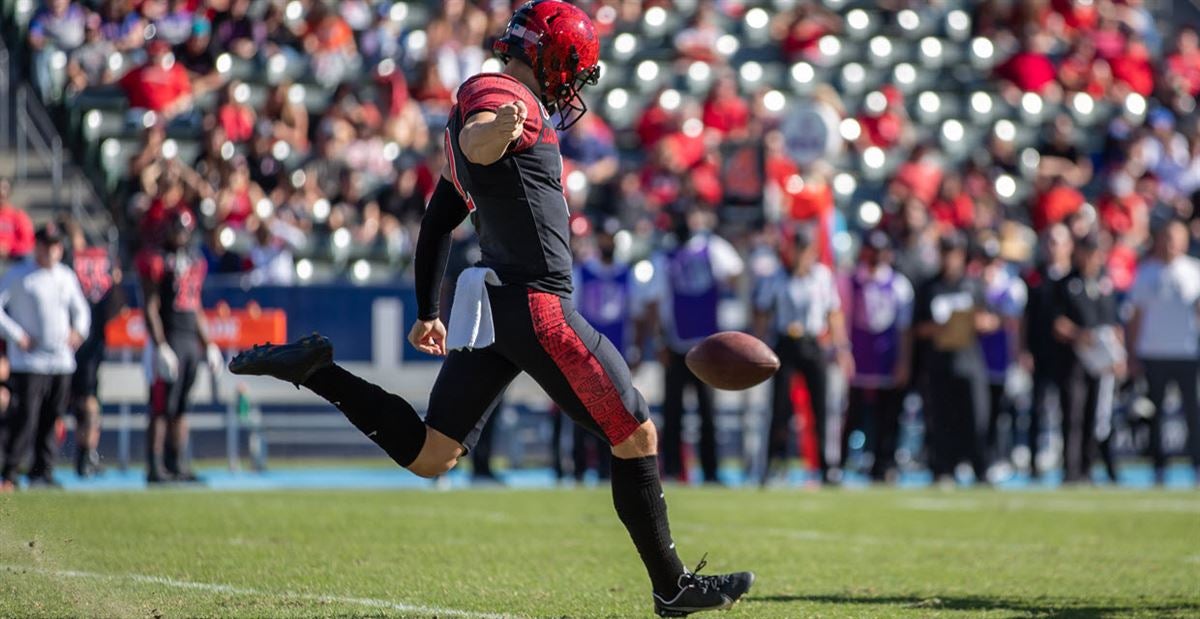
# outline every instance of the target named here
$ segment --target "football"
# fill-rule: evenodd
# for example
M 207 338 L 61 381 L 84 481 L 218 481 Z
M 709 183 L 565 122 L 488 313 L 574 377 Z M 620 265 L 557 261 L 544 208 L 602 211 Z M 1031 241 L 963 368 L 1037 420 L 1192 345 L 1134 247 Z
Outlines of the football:
M 725 390 L 744 390 L 759 384 L 771 377 L 780 367 L 779 358 L 767 345 L 757 338 L 741 332 L 727 331 L 709 336 L 690 350 L 685 359 L 688 367 L 703 381 L 713 387 Z

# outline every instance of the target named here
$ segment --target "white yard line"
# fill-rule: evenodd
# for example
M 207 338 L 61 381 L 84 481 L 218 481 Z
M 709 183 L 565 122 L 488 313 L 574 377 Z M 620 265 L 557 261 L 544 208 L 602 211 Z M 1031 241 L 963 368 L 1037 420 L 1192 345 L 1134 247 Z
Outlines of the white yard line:
M 517 619 L 519 615 L 498 614 L 390 601 L 381 599 L 295 592 L 270 591 L 229 585 L 180 580 L 168 577 L 128 573 L 117 574 L 72 570 L 64 570 L 18 565 L 0 565 L 0 570 L 12 573 L 26 572 L 62 578 L 76 578 L 131 582 L 157 585 L 165 587 L 235 595 L 299 599 L 322 603 L 338 603 L 439 617 L 458 617 L 474 619 Z

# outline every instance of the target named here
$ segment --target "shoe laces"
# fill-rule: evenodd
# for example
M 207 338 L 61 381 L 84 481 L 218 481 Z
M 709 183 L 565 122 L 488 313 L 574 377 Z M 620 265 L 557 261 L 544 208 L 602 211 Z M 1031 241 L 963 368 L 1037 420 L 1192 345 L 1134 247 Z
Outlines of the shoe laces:
M 689 572 L 685 571 L 680 577 L 679 584 L 681 588 L 685 588 L 692 587 L 702 592 L 706 592 L 711 589 L 719 589 L 729 583 L 730 575 L 699 575 L 699 573 L 707 564 L 707 553 L 705 553 L 694 569 Z

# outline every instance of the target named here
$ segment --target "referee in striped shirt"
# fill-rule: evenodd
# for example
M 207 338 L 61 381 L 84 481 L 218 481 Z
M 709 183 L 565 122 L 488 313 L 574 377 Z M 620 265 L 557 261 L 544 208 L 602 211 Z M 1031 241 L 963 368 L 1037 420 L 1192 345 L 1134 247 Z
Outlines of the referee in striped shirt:
M 827 374 L 831 359 L 835 360 L 848 377 L 853 371 L 853 363 L 842 313 L 838 287 L 832 270 L 818 261 L 814 230 L 810 227 L 801 227 L 795 232 L 795 258 L 790 272 L 763 286 L 755 299 L 756 331 L 768 341 L 773 340 L 782 365 L 773 380 L 772 416 L 763 484 L 769 480 L 773 464 L 787 457 L 788 423 L 794 412 L 790 387 L 793 374 L 799 373 L 806 383 L 814 419 L 818 466 L 822 483 L 830 481 L 826 456 Z

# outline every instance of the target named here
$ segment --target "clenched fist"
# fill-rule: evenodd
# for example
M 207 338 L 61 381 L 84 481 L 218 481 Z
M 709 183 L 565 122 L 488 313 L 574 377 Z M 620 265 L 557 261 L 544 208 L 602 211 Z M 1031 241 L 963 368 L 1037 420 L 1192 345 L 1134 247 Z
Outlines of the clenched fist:
M 499 135 L 506 137 L 509 142 L 516 140 L 521 136 L 527 115 L 527 109 L 523 101 L 518 100 L 501 106 L 495 112 L 496 116 L 492 123 L 493 130 Z

